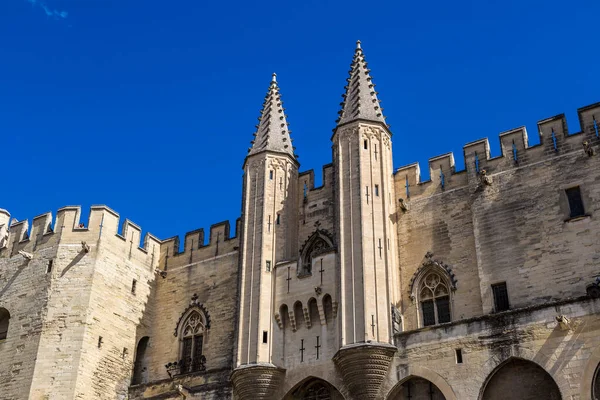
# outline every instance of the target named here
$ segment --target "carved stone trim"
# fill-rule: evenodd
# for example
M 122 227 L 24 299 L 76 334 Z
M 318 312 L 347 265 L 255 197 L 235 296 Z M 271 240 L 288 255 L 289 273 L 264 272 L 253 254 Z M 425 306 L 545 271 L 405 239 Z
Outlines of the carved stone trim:
M 360 399 L 378 399 L 382 397 L 378 394 L 387 375 L 397 348 L 392 345 L 384 343 L 361 343 L 344 346 L 337 352 L 333 359 L 334 362 L 340 371 L 344 381 L 352 394 L 353 398 Z
M 175 327 L 174 336 L 177 337 L 179 332 L 180 326 L 185 317 L 187 317 L 192 309 L 198 310 L 204 317 L 206 321 L 205 329 L 210 329 L 210 316 L 204 305 L 198 302 L 198 297 L 195 293 L 191 299 L 189 306 L 185 310 L 180 316 L 177 322 Z
M 259 400 L 274 399 L 273 394 L 280 385 L 283 380 L 285 373 L 285 369 L 279 368 L 272 364 L 264 363 L 254 364 L 241 366 L 235 369 L 231 375 L 231 379 L 236 397 L 238 400 Z
M 446 264 L 439 260 L 433 259 L 433 253 L 427 251 L 424 262 L 421 265 L 415 272 L 412 277 L 409 284 L 409 293 L 414 301 L 414 293 L 415 285 L 427 270 L 431 268 L 440 272 L 444 273 L 450 285 L 450 289 L 454 292 L 457 288 L 457 280 L 451 266 Z

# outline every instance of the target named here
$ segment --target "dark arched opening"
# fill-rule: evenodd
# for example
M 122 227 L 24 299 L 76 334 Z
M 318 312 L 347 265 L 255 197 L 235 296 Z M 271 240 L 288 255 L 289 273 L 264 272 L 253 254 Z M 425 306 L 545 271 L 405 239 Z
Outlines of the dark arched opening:
M 137 346 L 134 367 L 133 377 L 132 381 L 132 385 L 142 384 L 146 382 L 146 375 L 147 370 L 146 361 L 146 355 L 149 339 L 149 337 L 145 336 L 140 339 Z
M 3 340 L 7 338 L 9 325 L 10 315 L 10 314 L 7 309 L 3 308 L 0 308 L 0 340 Z
M 412 377 L 400 385 L 395 394 L 389 397 L 390 400 L 446 400 L 445 396 L 441 392 L 438 387 L 428 380 L 420 377 Z
M 313 325 L 320 325 L 320 320 L 318 308 L 317 303 L 315 298 L 310 298 L 307 304 L 308 306 L 311 323 Z
M 594 374 L 592 390 L 592 399 L 595 400 L 600 400 L 600 364 L 599 364 L 596 369 L 595 373 Z
M 482 400 L 505 400 L 508 393 L 512 400 L 536 400 L 540 399 L 549 400 L 561 400 L 561 395 L 558 387 L 553 378 L 540 366 L 530 361 L 516 358 L 512 358 L 502 364 L 490 375 L 483 391 Z
M 327 294 L 322 298 L 324 312 L 326 321 L 326 323 L 330 323 L 332 321 L 333 315 L 332 304 L 332 300 L 331 295 Z
M 317 378 L 309 378 L 304 381 L 291 390 L 283 399 L 286 400 L 344 400 L 344 399 L 337 389 L 327 382 Z

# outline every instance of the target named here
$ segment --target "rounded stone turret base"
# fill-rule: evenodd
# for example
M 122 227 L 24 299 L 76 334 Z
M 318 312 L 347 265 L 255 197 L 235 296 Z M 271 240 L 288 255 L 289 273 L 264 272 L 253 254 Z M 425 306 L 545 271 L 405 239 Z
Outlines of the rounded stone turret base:
M 394 354 L 397 349 L 395 346 L 385 343 L 360 343 L 343 346 L 336 354 L 333 359 L 340 371 L 344 381 L 354 399 L 377 399 L 383 382 L 387 376 Z
M 232 373 L 231 378 L 236 398 L 240 400 L 261 399 L 272 399 L 275 391 L 283 380 L 285 373 L 285 369 L 279 368 L 272 364 L 266 363 L 253 364 L 243 365 L 235 369 Z

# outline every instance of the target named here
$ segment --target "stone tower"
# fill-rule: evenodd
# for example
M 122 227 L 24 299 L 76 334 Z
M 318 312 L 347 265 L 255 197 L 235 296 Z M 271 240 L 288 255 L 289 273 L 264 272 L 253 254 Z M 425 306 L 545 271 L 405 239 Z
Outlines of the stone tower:
M 392 159 L 391 134 L 385 121 L 360 42 L 358 40 L 348 79 L 341 111 L 332 139 L 337 200 L 337 241 L 339 248 L 339 256 L 341 296 L 341 349 L 334 358 L 355 398 L 375 398 L 388 369 L 395 349 L 391 344 L 393 335 L 392 308 L 396 306 L 398 289 L 398 270 L 395 234 L 395 200 Z
M 236 370 L 233 375 L 233 381 L 241 398 L 268 398 L 283 376 L 283 370 L 272 364 L 272 338 L 274 321 L 273 310 L 274 278 L 272 272 L 278 262 L 290 259 L 296 252 L 296 230 L 284 227 L 295 227 L 297 223 L 296 183 L 298 178 L 298 166 L 275 74 L 274 74 L 266 96 L 254 140 L 244 163 L 243 197 L 240 281 L 239 328 L 237 345 Z

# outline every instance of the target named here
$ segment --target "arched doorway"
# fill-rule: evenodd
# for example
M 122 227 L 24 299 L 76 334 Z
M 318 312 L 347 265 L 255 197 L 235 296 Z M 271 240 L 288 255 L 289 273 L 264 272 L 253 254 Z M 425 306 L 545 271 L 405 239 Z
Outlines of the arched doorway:
M 551 400 L 561 400 L 560 390 L 552 377 L 540 366 L 530 361 L 515 358 L 511 358 L 506 362 L 500 365 L 490 376 L 485 386 L 481 400 L 505 400 L 509 393 L 511 400 L 536 400 L 540 399 Z
M 599 364 L 596 369 L 593 380 L 592 387 L 592 400 L 600 400 L 600 364 Z
M 445 396 L 441 392 L 438 387 L 428 380 L 420 377 L 412 377 L 403 383 L 395 390 L 395 394 L 389 397 L 389 400 L 446 400 Z
M 315 378 L 309 378 L 297 385 L 284 396 L 283 400 L 344 400 L 344 399 L 337 389 L 327 382 L 321 379 Z
M 132 385 L 146 383 L 146 375 L 147 370 L 146 363 L 146 352 L 148 345 L 149 337 L 145 336 L 140 339 L 136 351 L 134 366 L 134 369 L 132 381 Z

